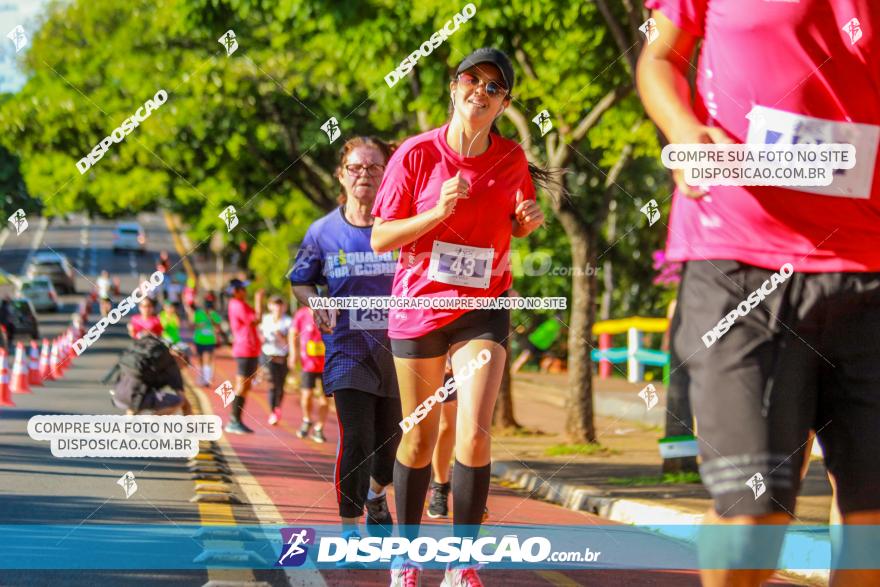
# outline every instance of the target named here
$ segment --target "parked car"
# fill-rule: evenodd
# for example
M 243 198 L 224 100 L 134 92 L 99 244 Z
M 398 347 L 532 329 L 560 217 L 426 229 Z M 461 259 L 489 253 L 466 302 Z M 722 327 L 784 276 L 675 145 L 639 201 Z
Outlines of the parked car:
M 11 300 L 9 310 L 9 321 L 14 325 L 14 336 L 7 341 L 9 345 L 17 339 L 23 338 L 27 341 L 34 339 L 39 339 L 39 333 L 37 316 L 33 306 L 27 298 L 18 297 Z
M 19 278 L 0 268 L 0 297 L 7 297 L 11 298 L 15 296 L 20 282 Z
M 63 294 L 69 294 L 76 293 L 75 286 L 75 281 L 72 266 L 65 255 L 51 251 L 41 251 L 34 254 L 29 263 L 26 273 L 27 277 L 32 279 L 39 276 L 45 276 L 49 278 L 57 291 Z
M 18 295 L 30 300 L 35 309 L 39 311 L 45 311 L 56 312 L 59 310 L 58 297 L 51 280 L 45 276 L 41 276 L 28 280 L 23 280 L 20 284 L 18 290 Z
M 137 223 L 118 223 L 113 234 L 113 252 L 116 253 L 121 251 L 130 250 L 135 251 L 140 255 L 144 254 L 146 250 L 146 237 L 143 228 Z

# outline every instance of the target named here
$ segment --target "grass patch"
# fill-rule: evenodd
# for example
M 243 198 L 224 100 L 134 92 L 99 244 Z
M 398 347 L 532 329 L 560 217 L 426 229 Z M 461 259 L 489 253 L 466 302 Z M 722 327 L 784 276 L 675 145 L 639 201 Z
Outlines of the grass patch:
M 528 428 L 520 426 L 516 427 L 501 427 L 495 426 L 492 430 L 495 435 L 509 437 L 536 437 L 547 436 L 548 434 L 538 429 Z
M 563 456 L 580 455 L 584 456 L 595 455 L 605 455 L 613 453 L 609 449 L 597 443 L 588 443 L 586 444 L 558 444 L 547 448 L 544 452 L 545 456 Z
M 667 473 L 663 475 L 653 476 L 627 477 L 612 477 L 608 478 L 607 482 L 613 485 L 632 486 L 671 485 L 700 483 L 701 479 L 699 474 L 694 472 L 679 472 L 677 473 Z

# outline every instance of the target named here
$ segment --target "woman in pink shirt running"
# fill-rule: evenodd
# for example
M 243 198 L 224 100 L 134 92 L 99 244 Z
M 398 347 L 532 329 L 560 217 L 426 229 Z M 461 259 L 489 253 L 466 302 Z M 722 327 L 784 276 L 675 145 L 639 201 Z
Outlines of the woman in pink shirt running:
M 449 86 L 451 119 L 446 125 L 406 140 L 390 160 L 374 206 L 375 223 L 370 244 L 378 253 L 401 248 L 392 294 L 410 298 L 505 297 L 512 281 L 507 256 L 512 236 L 523 238 L 543 224 L 543 213 L 535 201 L 535 190 L 526 154 L 518 144 L 499 135 L 493 124 L 509 104 L 515 76 L 507 55 L 496 49 L 482 48 L 462 60 Z M 435 407 L 416 420 L 414 411 L 443 386 L 446 356 L 450 352 L 459 392 L 453 479 L 453 522 L 458 532 L 474 535 L 484 513 L 490 482 L 490 437 L 491 417 L 503 374 L 506 350 L 503 344 L 509 333 L 509 310 L 501 308 L 480 310 L 409 308 L 389 311 L 389 333 L 400 389 L 404 431 L 393 470 L 398 522 L 412 538 L 418 530 L 431 477 L 431 458 L 437 438 L 441 410 Z M 412 561 L 399 559 L 392 562 L 392 585 L 417 584 L 422 569 Z M 448 567 L 444 584 L 471 587 L 482 585 L 474 567 Z
M 146 296 L 139 304 L 139 314 L 132 317 L 128 325 L 128 331 L 130 336 L 135 339 L 139 338 L 144 332 L 149 332 L 158 337 L 162 337 L 163 327 L 160 320 L 155 313 L 155 302 Z
M 679 171 L 669 220 L 668 259 L 685 263 L 676 312 L 680 319 L 672 335 L 673 350 L 683 358 L 700 438 L 700 475 L 714 502 L 705 522 L 738 526 L 750 534 L 733 539 L 730 531 L 713 533 L 713 551 L 729 556 L 700 571 L 704 585 L 759 585 L 774 573 L 785 526 L 794 515 L 810 428 L 815 430 L 837 490 L 835 497 L 843 518 L 843 548 L 850 570 L 834 569 L 831 585 L 880 585 L 880 572 L 863 567 L 876 566 L 876 553 L 848 535 L 846 525 L 880 525 L 880 445 L 875 441 L 880 422 L 880 336 L 880 222 L 880 167 L 877 156 L 880 136 L 880 3 L 867 0 L 647 0 L 657 33 L 645 46 L 637 71 L 639 89 L 647 112 L 673 145 L 742 143 L 757 146 L 849 144 L 857 151 L 853 168 L 836 170 L 829 186 L 712 185 L 703 190 L 688 185 Z

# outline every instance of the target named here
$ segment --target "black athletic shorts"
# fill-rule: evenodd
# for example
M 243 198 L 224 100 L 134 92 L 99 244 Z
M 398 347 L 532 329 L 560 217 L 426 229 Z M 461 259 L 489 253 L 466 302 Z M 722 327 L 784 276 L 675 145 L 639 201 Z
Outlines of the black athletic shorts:
M 702 480 L 713 497 L 716 511 L 722 516 L 757 515 L 794 510 L 809 429 L 816 431 L 828 468 L 838 483 L 838 503 L 842 513 L 880 509 L 880 444 L 876 441 L 880 427 L 880 273 L 793 273 L 762 300 L 752 292 L 771 290 L 770 276 L 779 270 L 762 269 L 729 260 L 687 262 L 679 294 L 680 325 L 672 342 L 690 378 L 690 395 L 697 424 Z M 716 334 L 706 334 L 717 326 Z
M 444 399 L 439 403 L 447 403 L 452 402 L 457 400 L 457 388 L 456 390 L 448 394 L 445 399 Z M 451 374 L 446 374 L 444 380 L 444 386 L 447 390 L 451 388 L 447 385 L 450 380 L 454 380 L 454 376 Z
M 256 374 L 259 366 L 259 357 L 236 357 L 235 359 L 237 367 L 237 375 L 248 378 Z
M 510 323 L 510 311 L 506 309 L 489 309 L 487 310 L 470 310 L 455 320 L 420 337 L 409 339 L 391 339 L 391 349 L 394 357 L 403 358 L 431 358 L 446 355 L 453 344 L 469 340 L 490 340 L 502 345 L 509 335 Z
M 301 371 L 301 380 L 300 387 L 306 389 L 314 389 L 318 380 L 322 380 L 322 372 L 315 372 Z

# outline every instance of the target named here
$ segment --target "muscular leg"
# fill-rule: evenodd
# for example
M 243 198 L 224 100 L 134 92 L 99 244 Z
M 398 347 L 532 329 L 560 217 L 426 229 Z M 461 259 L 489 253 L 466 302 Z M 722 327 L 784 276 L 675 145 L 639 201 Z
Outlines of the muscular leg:
M 774 575 L 775 569 L 701 569 L 700 574 L 703 587 L 757 587 Z M 790 515 L 783 513 L 776 513 L 759 516 L 739 516 L 724 518 L 718 516 L 714 509 L 709 509 L 702 523 L 723 526 L 787 525 L 790 521 Z M 776 548 L 778 553 L 782 543 L 782 535 Z
M 457 400 L 441 404 L 441 416 L 438 436 L 432 459 L 433 479 L 437 484 L 443 484 L 449 481 L 450 462 L 455 446 L 456 424 Z
M 466 526 L 475 527 L 481 523 L 488 495 L 490 478 L 491 439 L 490 435 L 491 421 L 505 366 L 506 352 L 503 346 L 488 340 L 472 340 L 452 346 L 452 363 L 458 388 L 455 455 L 456 463 L 453 478 L 453 524 L 457 527 Z M 464 373 L 468 364 L 479 364 L 478 356 L 486 351 L 490 353 L 488 362 L 472 371 L 471 376 L 465 379 L 458 375 Z
M 403 434 L 397 450 L 393 474 L 398 521 L 401 526 L 406 526 L 405 534 L 413 538 L 420 523 L 431 474 L 431 460 L 438 433 L 440 411 L 436 404 L 425 415 L 423 419 Z M 445 367 L 445 355 L 431 358 L 406 359 L 394 357 L 400 394 L 401 412 L 403 418 L 411 417 L 417 407 L 434 394 L 442 384 Z
M 880 569 L 838 569 L 831 572 L 830 587 L 857 587 L 880 584 Z M 880 510 L 856 512 L 843 515 L 843 525 L 865 525 L 880 526 Z M 847 552 L 860 546 L 856 540 L 847 540 L 844 527 L 842 543 L 837 546 L 837 552 Z M 856 558 L 861 561 L 868 560 L 868 556 L 874 556 L 876 561 L 876 551 L 869 553 L 859 552 Z M 871 541 L 876 545 L 877 539 Z M 860 545 L 869 548 L 869 545 Z

